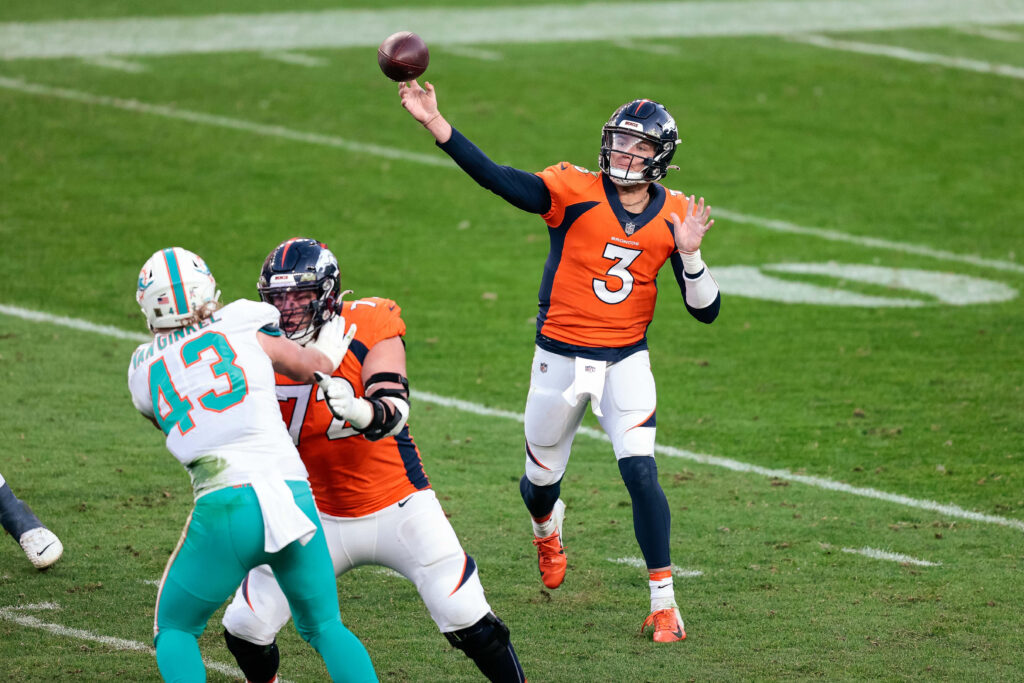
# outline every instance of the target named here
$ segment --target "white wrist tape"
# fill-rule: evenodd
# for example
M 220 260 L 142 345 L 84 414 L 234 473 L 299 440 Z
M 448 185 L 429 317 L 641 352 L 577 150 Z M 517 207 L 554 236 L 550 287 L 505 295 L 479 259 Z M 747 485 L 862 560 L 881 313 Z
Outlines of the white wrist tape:
M 705 267 L 702 259 L 700 250 L 698 249 L 693 252 L 679 252 L 682 259 L 685 272 L 691 274 L 697 274 Z

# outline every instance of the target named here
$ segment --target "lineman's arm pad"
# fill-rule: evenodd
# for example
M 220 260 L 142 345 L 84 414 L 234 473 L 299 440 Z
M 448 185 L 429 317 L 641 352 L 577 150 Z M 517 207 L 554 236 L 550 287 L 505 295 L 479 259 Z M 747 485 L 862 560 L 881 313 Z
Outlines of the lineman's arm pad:
M 401 432 L 407 421 L 410 411 L 408 384 L 407 378 L 396 373 L 376 373 L 367 380 L 366 385 L 369 390 L 364 397 L 373 407 L 373 417 L 367 427 L 359 431 L 370 441 L 376 441 L 389 436 L 394 436 Z M 403 389 L 389 388 L 374 389 L 374 385 L 383 382 L 401 383 Z
M 717 317 L 720 306 L 720 290 L 705 264 L 703 269 L 695 275 L 684 273 L 685 293 L 685 302 L 687 309 L 693 317 L 705 323 L 710 323 Z

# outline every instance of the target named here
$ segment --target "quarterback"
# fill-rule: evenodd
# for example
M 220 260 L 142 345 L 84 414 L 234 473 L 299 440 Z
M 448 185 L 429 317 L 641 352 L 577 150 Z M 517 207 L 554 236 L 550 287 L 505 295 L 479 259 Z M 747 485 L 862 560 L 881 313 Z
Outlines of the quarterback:
M 535 174 L 494 163 L 440 115 L 433 85 L 414 82 L 399 85 L 402 106 L 433 135 L 437 143 L 475 181 L 520 209 L 540 215 L 547 224 L 550 248 L 540 285 L 536 345 L 525 412 L 525 472 L 519 488 L 531 517 L 542 582 L 551 589 L 562 585 L 567 565 L 562 535 L 565 506 L 559 495 L 572 444 L 588 403 L 611 441 L 623 481 L 631 498 L 635 534 L 649 572 L 650 611 L 641 628 L 653 627 L 653 639 L 658 642 L 680 641 L 687 637 L 673 592 L 669 546 L 670 514 L 654 460 L 656 397 L 645 333 L 652 320 L 657 292 L 655 279 L 662 266 L 670 262 L 687 310 L 697 320 L 711 324 L 720 309 L 720 292 L 699 252 L 703 236 L 712 225 L 709 206 L 661 185 L 679 141 L 675 121 L 661 104 L 644 98 L 628 102 L 614 112 L 602 129 L 598 173 L 564 161 Z
M 276 375 L 280 412 L 310 476 L 310 481 L 336 575 L 362 565 L 384 565 L 413 582 L 440 631 L 453 646 L 463 651 L 489 680 L 516 683 L 525 680 L 506 625 L 493 613 L 485 598 L 475 561 L 463 549 L 428 480 L 407 423 L 410 407 L 403 336 L 406 330 L 399 305 L 389 299 L 368 297 L 342 303 L 338 260 L 324 243 L 297 237 L 280 244 L 266 258 L 258 283 L 260 297 L 280 310 L 282 331 L 291 339 L 309 348 L 317 344 L 339 312 L 358 329 L 338 369 L 318 375 L 316 380 Z M 287 600 L 267 566 L 250 570 L 224 615 L 225 638 L 241 669 L 252 683 L 274 681 L 280 663 L 275 636 L 290 617 Z
M 155 338 L 136 349 L 127 374 L 133 405 L 166 435 L 166 446 L 191 475 L 195 504 L 159 585 L 154 622 L 157 665 L 167 681 L 205 681 L 205 669 L 197 642 L 209 618 L 232 593 L 249 570 L 264 563 L 272 566 L 290 603 L 300 635 L 319 652 L 333 681 L 377 681 L 374 669 L 364 646 L 342 625 L 330 559 L 304 466 L 281 420 L 275 393 L 274 372 L 309 381 L 317 371 L 331 372 L 341 361 L 355 332 L 339 316 L 312 346 L 304 348 L 281 335 L 278 310 L 267 304 L 240 299 L 221 307 L 215 280 L 203 260 L 191 251 L 176 247 L 156 251 L 140 271 L 136 298 Z

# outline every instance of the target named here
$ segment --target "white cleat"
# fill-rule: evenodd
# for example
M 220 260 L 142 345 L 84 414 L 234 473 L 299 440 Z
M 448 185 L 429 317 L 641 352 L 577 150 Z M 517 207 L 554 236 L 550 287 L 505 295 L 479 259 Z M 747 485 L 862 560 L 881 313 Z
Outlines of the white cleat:
M 19 540 L 21 546 L 29 559 L 37 570 L 46 570 L 60 559 L 63 553 L 63 545 L 56 535 L 46 527 L 39 527 L 23 533 Z

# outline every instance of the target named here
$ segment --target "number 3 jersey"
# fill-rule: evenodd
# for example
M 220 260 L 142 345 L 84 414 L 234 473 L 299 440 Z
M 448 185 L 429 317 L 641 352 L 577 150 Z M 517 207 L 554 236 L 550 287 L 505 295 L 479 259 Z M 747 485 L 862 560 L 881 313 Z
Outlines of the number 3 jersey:
M 334 418 L 326 404 L 322 390 L 316 385 L 299 383 L 277 374 L 277 393 L 284 420 L 306 466 L 318 508 L 321 512 L 338 517 L 359 517 L 376 512 L 403 499 L 412 493 L 430 487 L 420 456 L 406 425 L 398 435 L 370 442 L 345 422 Z M 404 335 L 406 330 L 399 306 L 392 300 L 372 297 L 343 303 L 343 313 L 347 325 L 356 324 L 357 332 L 341 365 L 332 375 L 349 381 L 356 396 L 363 396 L 362 367 L 367 354 L 379 341 Z
M 153 341 L 139 346 L 134 352 L 127 376 L 133 403 L 143 415 L 154 418 L 166 435 L 167 448 L 189 471 L 196 497 L 214 490 L 276 475 L 285 480 L 306 480 L 305 469 L 281 419 L 271 361 L 256 339 L 261 327 L 278 334 L 279 313 L 272 305 L 239 299 L 221 308 L 204 322 L 155 336 Z
M 643 341 L 653 316 L 657 292 L 656 279 L 658 272 L 676 251 L 671 213 L 676 213 L 682 221 L 689 204 L 683 195 L 652 182 L 650 203 L 641 214 L 631 217 L 621 205 L 616 188 L 606 176 L 563 162 L 536 174 L 544 181 L 551 197 L 551 208 L 543 217 L 548 226 L 551 246 L 545 265 L 539 295 L 538 334 L 574 346 L 610 348 L 626 347 Z

